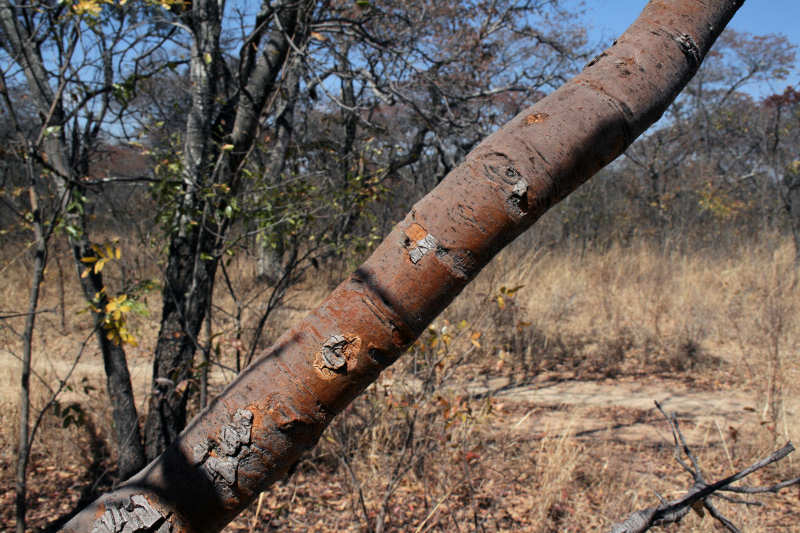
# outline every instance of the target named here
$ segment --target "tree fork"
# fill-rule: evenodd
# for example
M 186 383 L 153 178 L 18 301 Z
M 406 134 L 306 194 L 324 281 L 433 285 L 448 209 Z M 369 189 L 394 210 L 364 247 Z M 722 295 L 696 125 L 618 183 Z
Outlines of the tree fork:
M 698 68 L 708 49 L 744 0 L 652 0 L 629 29 L 610 48 L 591 61 L 580 75 L 520 114 L 478 146 L 396 226 L 368 260 L 311 313 L 258 358 L 197 417 L 169 449 L 125 485 L 104 496 L 74 517 L 65 527 L 65 531 L 117 532 L 128 526 L 137 531 L 218 531 L 270 484 L 282 478 L 304 450 L 314 445 L 329 422 L 409 346 L 424 329 L 499 250 L 536 221 L 543 213 L 618 155 L 663 113 Z

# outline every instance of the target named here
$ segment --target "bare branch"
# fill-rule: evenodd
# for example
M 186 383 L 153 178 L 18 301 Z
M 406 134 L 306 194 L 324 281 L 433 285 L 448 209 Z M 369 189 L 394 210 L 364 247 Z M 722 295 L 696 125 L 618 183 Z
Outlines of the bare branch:
M 730 476 L 711 484 L 705 482 L 698 462 L 684 438 L 674 414 L 668 416 L 657 401 L 657 407 L 667 420 L 671 429 L 675 445 L 676 459 L 683 469 L 693 476 L 694 483 L 688 490 L 686 495 L 676 500 L 635 512 L 623 521 L 612 525 L 610 533 L 643 533 L 652 527 L 680 522 L 689 511 L 701 504 L 716 519 L 731 532 L 739 532 L 732 522 L 722 515 L 711 502 L 712 496 L 720 497 L 732 503 L 750 505 L 758 503 L 727 498 L 714 494 L 718 491 L 738 492 L 751 494 L 769 492 L 777 493 L 779 489 L 800 483 L 800 477 L 767 487 L 729 487 L 730 484 L 741 479 L 766 466 L 782 459 L 795 450 L 794 446 L 790 443 L 750 466 Z M 692 463 L 691 468 L 680 457 L 681 452 L 685 453 Z

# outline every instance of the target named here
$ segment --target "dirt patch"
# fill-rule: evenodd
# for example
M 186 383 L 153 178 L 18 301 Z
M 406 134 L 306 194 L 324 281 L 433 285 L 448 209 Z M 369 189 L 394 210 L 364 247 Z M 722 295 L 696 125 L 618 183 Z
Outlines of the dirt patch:
M 759 425 L 762 415 L 757 393 L 738 389 L 712 389 L 696 387 L 682 379 L 627 379 L 595 381 L 574 380 L 512 385 L 510 379 L 503 377 L 467 387 L 471 395 L 491 396 L 499 401 L 519 404 L 527 409 L 515 420 L 508 420 L 512 427 L 519 432 L 567 432 L 575 437 L 598 438 L 629 441 L 642 440 L 668 442 L 670 438 L 662 417 L 655 407 L 656 400 L 668 412 L 677 414 L 679 420 L 689 421 L 703 433 L 697 436 L 706 444 L 720 440 L 724 434 L 739 427 Z M 787 401 L 786 416 L 795 420 L 800 412 L 800 401 Z

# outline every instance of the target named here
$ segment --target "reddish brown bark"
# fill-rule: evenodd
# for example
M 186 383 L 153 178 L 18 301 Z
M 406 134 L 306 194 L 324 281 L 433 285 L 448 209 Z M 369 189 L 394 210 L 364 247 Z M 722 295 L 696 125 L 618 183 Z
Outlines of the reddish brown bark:
M 481 144 L 398 224 L 371 257 L 315 310 L 242 373 L 188 428 L 171 448 L 123 487 L 101 498 L 66 525 L 67 531 L 121 531 L 123 524 L 143 523 L 146 531 L 214 531 L 222 528 L 263 489 L 282 477 L 301 452 L 313 446 L 328 423 L 387 366 L 391 364 L 496 253 L 552 206 L 619 154 L 661 114 L 695 72 L 707 50 L 744 0 L 654 0 L 613 46 L 589 63 L 581 74 L 521 114 Z

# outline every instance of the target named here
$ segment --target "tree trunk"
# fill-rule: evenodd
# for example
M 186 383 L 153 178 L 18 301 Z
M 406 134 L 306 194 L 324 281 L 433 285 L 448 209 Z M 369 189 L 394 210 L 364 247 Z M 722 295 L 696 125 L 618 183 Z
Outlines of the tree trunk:
M 143 467 L 146 461 L 132 386 L 125 351 L 121 344 L 116 344 L 109 339 L 103 325 L 105 307 L 109 300 L 102 273 L 91 271 L 87 276 L 82 275 L 87 266 L 81 259 L 96 256 L 88 236 L 88 228 L 82 212 L 70 212 L 67 207 L 76 194 L 83 194 L 63 178 L 76 174 L 85 175 L 87 168 L 82 172 L 70 172 L 72 166 L 67 163 L 63 140 L 54 139 L 45 141 L 45 152 L 55 168 L 63 175 L 54 178 L 59 195 L 62 199 L 65 222 L 77 230 L 67 237 L 84 298 L 98 310 L 92 313 L 95 335 L 102 355 L 106 377 L 106 391 L 112 407 L 118 455 L 118 481 L 124 481 Z
M 86 300 L 93 303 L 101 311 L 92 313 L 94 320 L 95 335 L 102 355 L 106 379 L 106 389 L 112 408 L 113 424 L 118 454 L 118 480 L 122 482 L 141 469 L 146 463 L 145 455 L 126 355 L 124 348 L 108 339 L 107 332 L 103 326 L 104 313 L 103 309 L 108 302 L 108 297 L 104 291 L 104 284 L 101 273 L 92 273 L 81 279 L 81 286 Z M 88 238 L 70 238 L 73 254 L 79 277 L 87 266 L 80 259 L 93 256 L 94 252 L 90 247 Z M 94 297 L 100 293 L 99 299 Z
M 27 481 L 27 470 L 32 440 L 30 436 L 30 379 L 33 338 L 41 285 L 43 281 L 47 255 L 47 240 L 40 210 L 31 163 L 26 161 L 30 178 L 29 194 L 34 234 L 34 264 L 27 312 L 23 334 L 23 351 L 20 381 L 19 425 L 15 495 L 15 505 L 16 533 L 25 533 L 27 507 L 26 503 Z
M 261 35 L 255 35 L 242 52 L 243 59 L 238 100 L 233 102 L 234 118 L 229 117 L 217 108 L 217 100 L 226 96 L 219 94 L 221 50 L 219 40 L 221 29 L 221 4 L 213 0 L 199 0 L 192 3 L 192 12 L 187 20 L 193 34 L 193 47 L 190 68 L 192 83 L 192 106 L 187 121 L 184 154 L 184 199 L 178 227 L 171 240 L 163 291 L 163 311 L 154 360 L 152 392 L 145 428 L 146 452 L 149 459 L 161 454 L 185 426 L 188 399 L 194 391 L 192 372 L 194 354 L 199 346 L 197 339 L 211 295 L 218 262 L 219 248 L 228 226 L 213 223 L 212 205 L 203 197 L 203 188 L 219 182 L 228 184 L 233 194 L 238 188 L 239 171 L 252 146 L 261 114 L 275 86 L 289 51 L 288 36 L 294 37 L 295 47 L 305 42 L 293 34 L 300 6 L 311 3 L 288 0 L 263 3 L 262 10 L 280 21 L 267 35 L 263 50 L 256 56 Z M 221 137 L 233 147 L 228 154 L 220 154 L 219 143 L 221 133 L 218 128 L 229 131 Z M 258 26 L 269 27 L 268 21 L 259 18 Z
M 66 531 L 115 531 L 130 520 L 147 517 L 147 531 L 171 528 L 175 531 L 218 531 L 270 484 L 282 478 L 304 450 L 313 446 L 330 420 L 396 359 L 496 253 L 540 217 L 548 209 L 618 155 L 661 114 L 695 72 L 709 48 L 743 1 L 727 0 L 654 0 L 612 47 L 589 63 L 581 74 L 522 113 L 483 142 L 398 224 L 371 257 L 318 307 L 245 370 L 183 433 L 178 441 L 125 486 L 95 502 L 66 525 Z
M 286 70 L 284 78 L 284 87 L 281 93 L 281 109 L 276 115 L 274 135 L 275 139 L 271 154 L 270 160 L 265 169 L 266 182 L 277 187 L 282 181 L 282 176 L 293 137 L 294 109 L 299 89 L 301 75 L 302 61 L 300 56 L 294 56 Z M 277 227 L 262 228 L 263 236 L 258 248 L 257 273 L 258 278 L 266 281 L 272 286 L 278 285 L 286 273 L 284 262 L 284 256 L 286 252 L 286 239 L 283 235 L 283 228 Z
M 187 400 L 196 387 L 191 385 L 193 360 L 198 344 L 198 337 L 212 291 L 217 262 L 215 228 L 209 217 L 210 204 L 204 198 L 204 189 L 213 184 L 217 151 L 213 134 L 217 105 L 218 89 L 222 82 L 220 74 L 220 36 L 222 15 L 217 0 L 197 0 L 191 4 L 191 11 L 186 14 L 185 22 L 192 32 L 192 49 L 190 61 L 191 97 L 192 103 L 187 119 L 183 159 L 183 203 L 177 215 L 177 227 L 170 243 L 162 293 L 163 303 L 162 316 L 153 365 L 153 381 L 145 429 L 145 445 L 147 457 L 151 459 L 163 452 L 185 426 Z
M 145 444 L 147 457 L 151 459 L 157 456 L 175 439 L 186 424 L 186 410 L 188 398 L 195 387 L 191 384 L 193 359 L 197 347 L 198 337 L 211 296 L 217 263 L 216 259 L 201 259 L 200 249 L 204 257 L 213 257 L 214 245 L 212 234 L 202 228 L 197 228 L 185 236 L 173 238 L 170 247 L 163 291 L 163 305 L 161 325 L 154 358 L 153 385 L 145 427 Z

